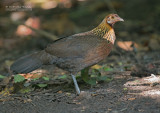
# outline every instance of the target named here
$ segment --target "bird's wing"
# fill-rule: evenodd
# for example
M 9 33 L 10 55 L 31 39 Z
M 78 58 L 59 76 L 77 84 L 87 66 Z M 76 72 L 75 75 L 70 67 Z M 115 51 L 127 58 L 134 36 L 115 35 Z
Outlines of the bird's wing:
M 96 47 L 101 41 L 102 43 L 102 39 L 101 38 L 96 36 L 93 33 L 89 32 L 85 32 L 87 33 L 82 33 L 73 35 L 56 41 L 52 44 L 50 45 L 45 49 L 47 53 L 48 53 L 57 57 L 81 57 L 81 56 L 83 57 L 88 51 L 92 51 L 92 49 Z

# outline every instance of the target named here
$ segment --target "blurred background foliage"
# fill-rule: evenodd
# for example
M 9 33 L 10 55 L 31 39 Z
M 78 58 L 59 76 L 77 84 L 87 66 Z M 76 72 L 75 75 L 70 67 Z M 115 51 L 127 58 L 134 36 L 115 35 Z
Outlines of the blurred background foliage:
M 134 50 L 133 44 L 137 51 L 160 51 L 160 35 L 159 31 L 160 27 L 160 20 L 159 22 L 160 14 L 160 0 L 1 0 L 0 3 L 0 56 L 0 66 L 1 64 L 0 72 L 7 72 L 10 64 L 17 58 L 25 54 L 45 48 L 47 44 L 52 42 L 52 40 L 43 36 L 20 24 L 21 23 L 25 24 L 34 28 L 45 31 L 58 37 L 64 37 L 73 34 L 81 32 L 90 30 L 98 25 L 107 14 L 112 13 L 117 13 L 120 17 L 124 18 L 125 22 L 116 24 L 115 29 L 117 37 L 117 41 L 116 46 L 126 52 Z

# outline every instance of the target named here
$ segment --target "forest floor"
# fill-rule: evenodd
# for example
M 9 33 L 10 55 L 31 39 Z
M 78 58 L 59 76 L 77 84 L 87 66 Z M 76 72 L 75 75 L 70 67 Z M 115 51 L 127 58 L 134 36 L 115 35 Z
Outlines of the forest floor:
M 134 75 L 138 74 L 137 76 L 143 75 L 146 71 L 140 72 L 135 70 L 139 69 L 132 69 L 130 71 L 124 70 L 124 65 L 119 66 L 117 65 L 116 67 L 117 61 L 121 61 L 122 64 L 125 64 L 126 61 L 131 63 L 132 67 L 137 63 L 134 63 L 133 57 L 127 57 L 127 55 L 124 57 L 119 57 L 119 55 L 114 54 L 114 50 L 113 52 L 107 59 L 107 61 L 104 61 L 102 65 L 107 64 L 113 66 L 113 71 L 105 71 L 101 70 L 101 74 L 106 76 L 114 78 L 108 82 L 100 82 L 93 86 L 92 87 L 84 82 L 82 80 L 78 79 L 79 86 L 83 93 L 78 97 L 75 93 L 74 86 L 71 78 L 63 80 L 57 80 L 51 81 L 50 85 L 46 88 L 40 88 L 26 94 L 22 94 L 18 93 L 5 97 L 1 97 L 0 108 L 0 113 L 27 113 L 31 112 L 36 113 L 82 113 L 80 112 L 87 113 L 160 113 L 160 78 L 158 75 L 154 75 L 154 71 L 151 76 L 144 77 L 138 78 L 140 77 L 131 76 L 134 70 Z M 139 58 L 146 58 L 145 55 L 147 55 L 148 62 L 146 64 L 142 63 L 142 65 L 157 66 L 157 60 L 153 65 L 153 59 L 159 58 L 159 52 L 142 52 L 139 54 Z M 54 72 L 54 76 L 55 74 L 63 72 L 62 70 L 57 68 L 53 66 L 46 66 L 40 70 L 45 69 L 52 73 Z M 152 60 L 152 65 L 150 64 Z M 142 59 L 138 59 L 142 61 Z M 135 67 L 138 68 L 140 67 Z

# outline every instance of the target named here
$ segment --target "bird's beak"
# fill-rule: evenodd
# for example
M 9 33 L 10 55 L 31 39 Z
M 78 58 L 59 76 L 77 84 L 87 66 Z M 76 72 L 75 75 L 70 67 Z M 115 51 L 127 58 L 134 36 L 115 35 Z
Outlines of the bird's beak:
M 119 21 L 124 21 L 124 19 L 120 18 Z
M 125 20 L 121 18 L 119 17 L 118 16 L 117 21 L 123 21 Z

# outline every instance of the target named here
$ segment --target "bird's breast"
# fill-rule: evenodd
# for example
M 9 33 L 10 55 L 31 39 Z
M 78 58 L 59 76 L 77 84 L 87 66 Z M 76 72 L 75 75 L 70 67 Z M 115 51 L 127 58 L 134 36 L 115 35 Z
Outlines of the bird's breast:
M 102 37 L 108 41 L 108 43 L 110 43 L 114 44 L 116 38 L 115 33 L 113 29 L 111 29 Z

